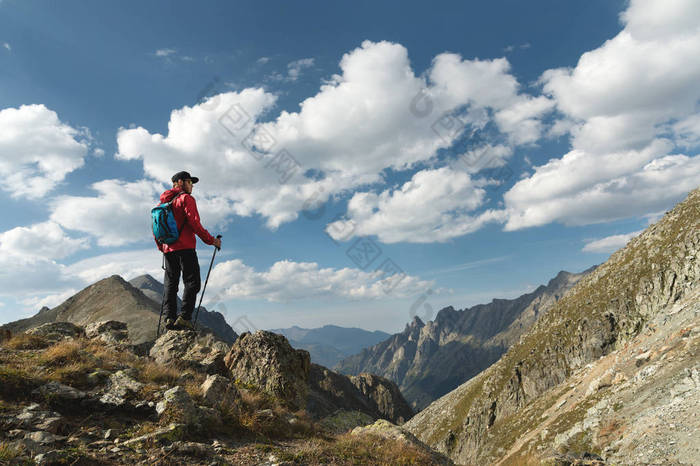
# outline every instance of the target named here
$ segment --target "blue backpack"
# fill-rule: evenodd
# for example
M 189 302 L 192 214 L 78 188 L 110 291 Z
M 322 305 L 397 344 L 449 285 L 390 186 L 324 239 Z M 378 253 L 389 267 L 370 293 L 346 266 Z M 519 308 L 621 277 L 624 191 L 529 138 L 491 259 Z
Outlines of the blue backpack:
M 176 242 L 179 237 L 179 232 L 172 209 L 172 205 L 179 196 L 186 193 L 181 192 L 168 202 L 160 204 L 151 210 L 152 227 L 155 240 L 160 244 L 171 244 Z

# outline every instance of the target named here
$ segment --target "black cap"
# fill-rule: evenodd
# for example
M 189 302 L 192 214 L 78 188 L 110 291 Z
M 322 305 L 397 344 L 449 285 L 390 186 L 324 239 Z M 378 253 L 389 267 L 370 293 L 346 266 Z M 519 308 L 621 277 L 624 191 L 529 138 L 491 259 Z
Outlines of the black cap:
M 185 171 L 181 171 L 172 176 L 171 181 L 174 183 L 178 181 L 179 180 L 186 180 L 191 179 L 193 184 L 198 182 L 200 178 L 194 177 L 193 177 L 189 174 L 190 173 Z

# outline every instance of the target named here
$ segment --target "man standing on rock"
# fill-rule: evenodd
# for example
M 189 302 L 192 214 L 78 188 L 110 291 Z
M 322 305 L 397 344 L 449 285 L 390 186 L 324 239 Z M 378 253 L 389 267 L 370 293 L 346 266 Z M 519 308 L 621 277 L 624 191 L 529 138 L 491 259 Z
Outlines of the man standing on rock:
M 193 185 L 200 180 L 196 177 L 192 177 L 187 171 L 181 171 L 172 176 L 173 187 L 160 195 L 160 203 L 167 203 L 174 199 L 172 206 L 173 215 L 178 226 L 179 236 L 177 241 L 171 244 L 161 244 L 156 241 L 159 250 L 164 253 L 165 275 L 164 307 L 167 313 L 165 323 L 166 329 L 173 329 L 177 328 L 195 330 L 191 320 L 195 305 L 196 297 L 201 287 L 200 269 L 196 252 L 196 241 L 195 232 L 205 244 L 213 245 L 219 250 L 221 246 L 221 240 L 212 236 L 201 224 L 196 202 L 192 194 Z M 184 284 L 181 315 L 177 317 L 177 294 L 181 271 Z

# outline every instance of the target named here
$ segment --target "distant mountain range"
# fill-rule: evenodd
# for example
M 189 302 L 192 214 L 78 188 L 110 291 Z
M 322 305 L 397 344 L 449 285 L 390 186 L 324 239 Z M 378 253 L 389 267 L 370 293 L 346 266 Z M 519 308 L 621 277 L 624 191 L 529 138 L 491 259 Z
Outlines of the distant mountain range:
M 390 334 L 380 331 L 369 331 L 358 328 L 348 328 L 332 325 L 326 325 L 319 328 L 307 329 L 294 326 L 289 328 L 271 329 L 270 331 L 284 335 L 293 347 L 309 351 L 312 362 L 328 367 L 333 367 L 344 358 L 357 353 L 388 338 Z
M 494 299 L 491 303 L 478 305 L 462 310 L 456 310 L 450 306 L 439 311 L 434 321 L 424 323 L 417 317 L 401 332 L 340 362 L 334 369 L 351 376 L 365 371 L 376 374 L 395 382 L 414 409 L 419 410 L 491 365 L 532 326 L 539 316 L 550 308 L 583 276 L 593 269 L 577 274 L 562 271 L 546 285 L 515 299 Z
M 129 282 L 114 274 L 87 287 L 52 309 L 44 307 L 34 316 L 9 323 L 0 327 L 8 329 L 13 333 L 21 332 L 45 323 L 61 321 L 65 321 L 82 326 L 98 321 L 113 320 L 127 323 L 130 342 L 137 344 L 155 340 L 159 317 L 163 285 L 149 275 L 138 276 Z M 197 323 L 208 329 L 224 342 L 231 344 L 238 337 L 220 313 L 208 311 L 202 307 Z

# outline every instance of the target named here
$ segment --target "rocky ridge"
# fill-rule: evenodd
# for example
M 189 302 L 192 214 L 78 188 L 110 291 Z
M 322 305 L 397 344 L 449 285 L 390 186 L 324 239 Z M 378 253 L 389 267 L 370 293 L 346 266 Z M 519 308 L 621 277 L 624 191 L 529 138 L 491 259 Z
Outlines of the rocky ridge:
M 596 452 L 604 460 L 618 460 L 623 464 L 639 464 L 633 457 L 653 459 L 654 454 L 643 449 L 646 441 L 633 420 L 684 407 L 691 410 L 683 423 L 670 423 L 671 415 L 660 416 L 669 437 L 697 446 L 696 437 L 683 437 L 683 429 L 689 429 L 697 419 L 697 339 L 687 337 L 697 335 L 700 232 L 700 190 L 696 189 L 681 203 L 579 282 L 548 312 L 496 363 L 452 392 L 437 400 L 407 423 L 405 427 L 424 442 L 444 453 L 460 464 L 492 464 L 504 459 L 513 463 L 559 454 Z M 646 365 L 655 358 L 659 361 L 669 351 L 667 358 L 676 362 L 665 367 Z M 679 383 L 684 388 L 685 398 L 676 400 Z M 606 390 L 618 393 L 619 398 L 605 398 Z M 679 462 L 690 453 L 687 449 L 678 454 Z M 615 423 L 616 419 L 627 438 L 622 438 Z M 643 336 L 659 335 L 660 340 L 647 340 Z M 659 324 L 668 328 L 659 334 Z
M 515 299 L 494 299 L 491 303 L 478 305 L 461 311 L 449 306 L 439 311 L 435 319 L 426 323 L 416 316 L 403 332 L 395 335 L 386 340 L 340 362 L 336 367 L 339 372 L 355 375 L 361 372 L 378 374 L 396 383 L 414 408 L 420 410 L 432 401 L 455 388 L 493 363 L 532 326 L 538 317 L 552 307 L 577 281 L 592 269 L 577 274 L 562 271 L 546 285 Z
M 339 389 L 334 384 L 315 385 L 309 376 L 311 369 L 307 352 L 293 349 L 283 336 L 261 331 L 244 335 L 231 347 L 210 335 L 199 336 L 187 331 L 168 331 L 159 337 L 147 355 L 138 355 L 130 345 L 125 323 L 109 321 L 91 323 L 87 328 L 64 322 L 46 323 L 30 333 L 11 334 L 3 332 L 0 344 L 0 462 L 48 464 L 117 464 L 136 463 L 199 464 L 289 464 L 283 461 L 344 465 L 348 460 L 375 463 L 423 463 L 434 457 L 446 464 L 450 462 L 409 435 L 395 437 L 365 432 L 348 432 L 355 426 L 368 424 L 381 417 L 396 417 L 401 408 L 392 405 L 392 397 L 401 397 L 395 385 L 371 376 L 363 377 L 359 389 L 346 377 L 332 373 L 349 386 L 364 403 L 355 412 L 342 405 L 333 406 L 331 424 L 323 423 L 326 411 L 314 411 L 308 402 L 310 393 L 323 397 Z M 386 422 L 395 432 L 402 429 Z
M 359 412 L 373 419 L 386 419 L 395 423 L 403 423 L 414 414 L 394 383 L 369 373 L 354 377 L 348 377 L 316 364 L 310 363 L 309 353 L 305 350 L 293 349 L 284 336 L 266 331 L 258 331 L 253 334 L 243 333 L 231 348 L 225 359 L 225 364 L 232 378 L 244 386 L 255 386 L 286 401 L 291 409 L 306 409 L 312 417 L 319 420 L 330 416 L 337 415 L 339 411 Z

